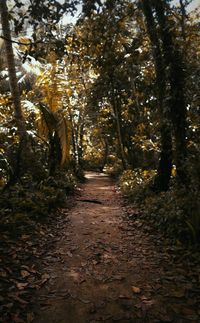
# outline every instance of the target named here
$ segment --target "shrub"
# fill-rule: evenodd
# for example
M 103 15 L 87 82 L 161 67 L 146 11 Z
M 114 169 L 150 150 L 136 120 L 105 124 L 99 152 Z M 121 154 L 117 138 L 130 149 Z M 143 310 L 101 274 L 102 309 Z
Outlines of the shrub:
M 156 193 L 151 191 L 151 182 L 156 171 L 150 171 L 146 172 L 139 169 L 134 171 L 125 171 L 120 178 L 119 182 L 119 186 L 123 194 L 130 202 L 135 204 L 140 207 L 141 212 L 138 215 L 149 222 L 155 227 L 170 237 L 172 241 L 177 242 L 197 243 L 200 242 L 200 195 L 198 190 L 193 190 L 187 191 L 176 187 L 175 183 L 172 183 L 171 189 L 166 192 Z

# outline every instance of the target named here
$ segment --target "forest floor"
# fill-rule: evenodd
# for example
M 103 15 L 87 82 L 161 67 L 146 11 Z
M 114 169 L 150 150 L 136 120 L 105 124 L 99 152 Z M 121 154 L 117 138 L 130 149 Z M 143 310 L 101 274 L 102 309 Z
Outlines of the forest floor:
M 122 322 L 200 322 L 200 290 L 199 286 L 200 278 L 200 268 L 195 261 L 195 257 L 180 247 L 175 248 L 167 244 L 162 236 L 153 230 L 137 216 L 140 210 L 131 208 L 132 217 L 131 221 L 128 215 L 131 207 L 126 207 L 112 180 L 104 174 L 96 173 L 88 173 L 86 183 L 81 185 L 75 204 L 70 210 L 62 210 L 62 215 L 58 220 L 57 229 L 50 226 L 48 233 L 43 229 L 39 229 L 41 237 L 45 236 L 45 244 L 42 240 L 34 242 L 35 254 L 34 263 L 32 257 L 22 266 L 20 260 L 20 278 L 14 279 L 15 285 L 15 290 L 10 289 L 10 297 L 12 301 L 6 303 L 7 309 L 14 313 L 11 319 L 7 321 L 2 319 L 0 322 L 69 323 Z M 22 234 L 21 239 L 25 246 L 30 244 L 26 236 Z M 23 320 L 20 313 L 23 309 L 27 312 Z M 7 276 L 11 267 L 7 265 Z

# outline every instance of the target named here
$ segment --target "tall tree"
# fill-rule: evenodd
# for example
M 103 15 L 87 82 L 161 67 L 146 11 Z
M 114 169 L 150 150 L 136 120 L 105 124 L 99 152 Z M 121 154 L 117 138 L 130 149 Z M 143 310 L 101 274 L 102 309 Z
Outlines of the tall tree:
M 152 8 L 150 0 L 143 0 L 142 6 L 144 15 L 146 20 L 146 24 L 148 35 L 151 41 L 154 60 L 156 76 L 156 82 L 158 101 L 158 106 L 160 113 L 160 117 L 161 147 L 161 151 L 159 163 L 158 168 L 158 172 L 154 184 L 154 189 L 159 190 L 167 190 L 169 187 L 169 183 L 171 175 L 172 167 L 172 142 L 171 129 L 169 115 L 169 108 L 165 105 L 166 87 L 166 76 L 164 63 L 162 53 L 161 44 L 160 46 L 159 36 L 157 32 L 156 23 L 153 15 Z
M 25 120 L 22 111 L 20 97 L 20 93 L 17 80 L 16 72 L 14 55 L 12 43 L 10 26 L 9 21 L 9 17 L 7 4 L 7 0 L 2 0 L 0 3 L 0 12 L 1 16 L 2 32 L 5 43 L 5 47 L 7 63 L 8 67 L 9 79 L 10 89 L 12 97 L 14 109 L 14 115 L 17 128 L 17 133 L 19 137 L 19 142 L 20 142 L 18 154 L 18 159 L 16 164 L 16 168 L 14 171 L 14 175 L 11 181 L 16 181 L 18 176 L 20 176 L 21 166 L 22 157 L 28 148 L 28 138 L 25 124 Z
M 182 54 L 174 40 L 173 34 L 167 14 L 167 6 L 166 1 L 160 0 L 152 1 L 155 9 L 156 15 L 160 29 L 161 40 L 162 40 L 163 53 L 165 64 L 165 68 L 168 73 L 168 77 L 170 88 L 170 94 L 168 102 L 170 109 L 170 113 L 173 126 L 175 141 L 175 161 L 177 172 L 177 178 L 180 183 L 186 185 L 188 181 L 187 177 L 186 166 L 187 157 L 186 136 L 186 131 L 187 127 L 186 120 L 186 105 L 184 95 L 185 79 L 184 70 L 184 66 Z

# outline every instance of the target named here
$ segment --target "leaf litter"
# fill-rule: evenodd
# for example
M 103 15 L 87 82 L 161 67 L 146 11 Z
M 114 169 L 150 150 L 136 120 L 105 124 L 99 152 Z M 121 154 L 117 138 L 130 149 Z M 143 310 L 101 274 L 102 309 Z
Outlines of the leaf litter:
M 122 208 L 120 195 L 113 190 L 114 184 L 106 177 L 97 177 L 92 182 L 88 181 L 82 189 L 81 199 L 97 200 L 102 203 L 89 203 L 86 213 L 83 207 L 83 203 L 77 201 L 76 206 L 70 211 L 69 220 L 66 221 L 66 210 L 59 209 L 57 215 L 52 216 L 48 224 L 37 224 L 35 228 L 23 228 L 15 238 L 8 232 L 2 232 L 0 239 L 0 309 L 1 315 L 0 322 L 4 323 L 17 322 L 32 322 L 36 323 L 49 322 L 61 322 L 66 313 L 62 308 L 63 300 L 70 312 L 69 323 L 78 322 L 76 313 L 81 313 L 80 322 L 116 321 L 121 322 L 196 322 L 200 322 L 200 261 L 199 252 L 188 251 L 181 246 L 171 246 L 159 233 L 152 231 L 150 226 L 139 219 L 140 210 L 136 210 L 130 206 Z M 111 190 L 98 190 L 99 186 L 110 186 Z M 102 213 L 102 206 L 108 207 L 108 213 Z M 109 208 L 115 206 L 113 210 Z

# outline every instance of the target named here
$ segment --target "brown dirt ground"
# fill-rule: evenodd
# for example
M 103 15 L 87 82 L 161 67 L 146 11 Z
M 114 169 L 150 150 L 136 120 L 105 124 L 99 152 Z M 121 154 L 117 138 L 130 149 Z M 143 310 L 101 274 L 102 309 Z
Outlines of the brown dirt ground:
M 187 261 L 178 263 L 165 249 L 159 235 L 154 239 L 144 228 L 143 222 L 137 219 L 128 221 L 125 211 L 121 204 L 120 194 L 116 191 L 114 183 L 106 175 L 97 173 L 87 173 L 87 183 L 82 185 L 81 192 L 76 204 L 68 214 L 69 221 L 65 223 L 60 233 L 60 240 L 44 255 L 42 260 L 45 271 L 44 278 L 46 282 L 42 288 L 36 294 L 34 308 L 35 318 L 33 323 L 66 323 L 127 322 L 200 322 L 200 310 L 198 313 L 198 296 L 196 283 L 189 267 L 187 269 Z

